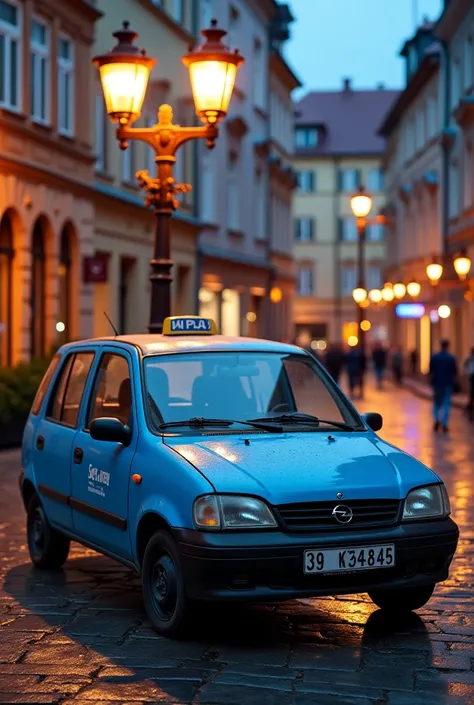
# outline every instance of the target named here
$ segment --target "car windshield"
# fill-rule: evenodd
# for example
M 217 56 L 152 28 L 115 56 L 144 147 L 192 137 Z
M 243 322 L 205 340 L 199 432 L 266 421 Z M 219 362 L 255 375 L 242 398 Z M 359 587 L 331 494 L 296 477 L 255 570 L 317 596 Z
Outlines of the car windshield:
M 308 355 L 265 352 L 198 352 L 144 357 L 145 398 L 149 408 L 149 417 L 157 431 L 161 424 L 201 419 L 244 421 L 268 419 L 299 413 L 307 414 L 322 420 L 338 422 L 358 428 L 362 426 L 361 421 L 332 382 Z

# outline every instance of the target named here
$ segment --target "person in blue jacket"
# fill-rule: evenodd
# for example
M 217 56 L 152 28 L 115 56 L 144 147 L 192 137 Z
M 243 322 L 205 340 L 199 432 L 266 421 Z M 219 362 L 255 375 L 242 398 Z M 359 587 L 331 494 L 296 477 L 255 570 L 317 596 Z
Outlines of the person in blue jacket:
M 438 431 L 442 425 L 444 433 L 448 431 L 448 425 L 451 406 L 452 395 L 457 382 L 458 373 L 456 359 L 449 351 L 449 340 L 443 340 L 441 344 L 441 350 L 437 353 L 433 354 L 430 361 L 430 379 L 433 390 L 433 404 L 434 430 Z

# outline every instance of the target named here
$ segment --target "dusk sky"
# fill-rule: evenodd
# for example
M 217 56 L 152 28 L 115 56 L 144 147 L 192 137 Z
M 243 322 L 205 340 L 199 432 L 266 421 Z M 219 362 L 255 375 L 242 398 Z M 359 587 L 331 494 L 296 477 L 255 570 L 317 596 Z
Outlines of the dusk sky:
M 304 85 L 294 96 L 298 97 L 313 89 L 337 89 L 341 86 L 343 77 L 350 77 L 355 88 L 373 88 L 382 81 L 387 88 L 401 88 L 403 84 L 403 63 L 398 53 L 406 38 L 413 34 L 416 14 L 419 25 L 425 15 L 431 20 L 437 19 L 441 12 L 442 0 L 287 0 L 296 21 L 289 26 L 292 37 L 285 50 L 287 60 Z

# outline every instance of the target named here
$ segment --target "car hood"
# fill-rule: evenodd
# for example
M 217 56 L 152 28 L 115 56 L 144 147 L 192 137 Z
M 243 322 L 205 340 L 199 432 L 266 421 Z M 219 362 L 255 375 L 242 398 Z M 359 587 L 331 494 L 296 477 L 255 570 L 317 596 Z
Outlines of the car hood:
M 216 492 L 250 494 L 263 497 L 271 504 L 332 500 L 341 491 L 346 499 L 387 498 L 403 498 L 411 488 L 439 481 L 439 477 L 420 462 L 369 432 L 335 432 L 333 436 L 320 432 L 306 433 L 255 435 L 231 435 L 215 437 L 165 438 L 165 443 L 185 458 L 209 480 Z

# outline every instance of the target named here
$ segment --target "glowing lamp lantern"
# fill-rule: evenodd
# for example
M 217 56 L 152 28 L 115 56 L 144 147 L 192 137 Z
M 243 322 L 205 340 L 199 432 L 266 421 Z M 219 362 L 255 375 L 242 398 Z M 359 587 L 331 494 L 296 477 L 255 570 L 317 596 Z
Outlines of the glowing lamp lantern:
M 117 39 L 117 45 L 106 54 L 94 58 L 93 62 L 98 68 L 107 111 L 112 121 L 124 125 L 135 122 L 140 115 L 151 70 L 157 61 L 147 56 L 145 51 L 132 44 L 139 35 L 129 27 L 129 22 L 123 22 L 123 27 L 112 35 Z
M 359 287 L 355 289 L 354 289 L 352 293 L 353 298 L 356 303 L 361 304 L 367 299 L 367 292 L 363 287 Z
M 195 105 L 196 113 L 205 124 L 216 124 L 227 114 L 234 87 L 238 68 L 243 63 L 244 59 L 237 50 L 233 51 L 221 41 L 228 32 L 217 27 L 217 20 L 211 20 L 211 28 L 201 31 L 206 41 L 201 45 L 183 57 L 182 61 L 188 67 Z
M 447 305 L 440 305 L 438 309 L 438 314 L 440 318 L 445 319 L 449 318 L 451 311 L 450 307 Z
M 372 289 L 369 293 L 369 299 L 374 303 L 380 303 L 382 300 L 382 291 L 378 289 Z
M 364 187 L 360 186 L 359 190 L 351 198 L 351 206 L 353 213 L 355 217 L 361 219 L 366 218 L 369 214 L 371 210 L 372 204 L 372 199 L 365 191 Z
M 393 287 L 384 286 L 381 293 L 382 293 L 382 297 L 385 302 L 392 302 L 395 296 L 393 289 Z
M 454 259 L 454 268 L 457 274 L 463 282 L 467 277 L 471 268 L 471 260 L 464 251 L 462 254 Z
M 406 286 L 402 283 L 399 282 L 395 284 L 394 283 L 393 290 L 395 298 L 400 299 L 404 297 L 406 293 Z
M 437 285 L 443 273 L 443 267 L 440 263 L 433 262 L 426 267 L 426 273 L 430 281 L 433 286 Z
M 421 290 L 421 286 L 418 282 L 414 281 L 408 283 L 406 288 L 407 292 L 411 297 L 415 298 L 420 294 Z
M 277 286 L 273 286 L 270 290 L 270 301 L 275 304 L 280 303 L 283 297 L 283 293 L 281 289 Z

